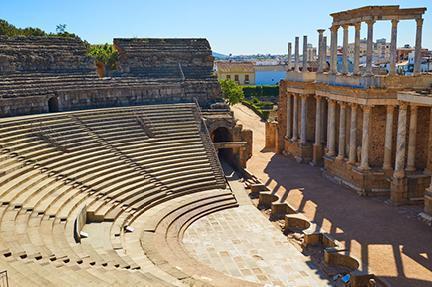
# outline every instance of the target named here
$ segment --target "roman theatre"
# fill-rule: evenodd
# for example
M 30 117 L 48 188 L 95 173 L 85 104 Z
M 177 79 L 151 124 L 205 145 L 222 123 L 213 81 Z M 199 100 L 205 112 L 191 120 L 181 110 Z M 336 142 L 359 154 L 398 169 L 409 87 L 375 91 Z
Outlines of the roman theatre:
M 388 282 L 366 267 L 342 244 L 320 226 L 303 215 L 246 168 L 253 155 L 253 132 L 237 119 L 222 97 L 220 86 L 213 72 L 214 60 L 209 42 L 205 39 L 185 39 L 115 38 L 112 44 L 118 52 L 117 69 L 110 72 L 88 55 L 88 44 L 78 38 L 21 36 L 13 37 L 0 36 L 0 286 L 331 286 L 391 286 Z M 323 166 L 325 175 L 367 196 L 386 195 L 397 205 L 424 202 L 423 220 L 429 220 L 432 212 L 432 197 L 429 190 L 432 164 L 430 75 L 419 73 L 420 58 L 416 58 L 413 77 L 395 75 L 395 52 L 398 20 L 416 20 L 416 55 L 421 50 L 422 19 L 425 9 L 401 9 L 397 6 L 369 7 L 333 14 L 330 64 L 321 55 L 317 72 L 308 72 L 305 64 L 300 72 L 297 38 L 294 68 L 282 83 L 277 121 L 266 123 L 267 146 L 301 161 Z M 392 21 L 392 68 L 389 75 L 374 75 L 371 52 L 373 26 L 376 20 Z M 368 24 L 368 56 L 366 68 L 348 75 L 347 60 L 348 27 L 355 26 L 357 42 L 361 21 Z M 344 52 L 341 74 L 337 68 L 337 30 L 344 28 Z M 326 44 L 320 30 L 320 55 Z

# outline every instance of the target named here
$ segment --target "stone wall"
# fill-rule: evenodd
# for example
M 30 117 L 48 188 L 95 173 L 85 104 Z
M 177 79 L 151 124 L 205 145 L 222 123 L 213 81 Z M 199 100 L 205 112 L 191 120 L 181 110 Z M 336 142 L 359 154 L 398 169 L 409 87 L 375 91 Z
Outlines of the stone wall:
M 126 73 L 139 74 L 147 77 L 156 78 L 180 78 L 193 79 L 212 78 L 213 61 L 214 61 L 209 43 L 206 39 L 114 39 L 114 44 L 119 53 L 119 68 L 122 73 Z
M 124 70 L 127 65 L 138 73 L 118 73 L 109 78 L 99 78 L 96 73 L 96 66 L 93 60 L 87 56 L 87 47 L 84 42 L 73 38 L 39 37 L 17 37 L 11 38 L 1 37 L 0 45 L 0 117 L 49 112 L 50 111 L 63 111 L 103 107 L 190 102 L 198 101 L 201 106 L 207 107 L 221 98 L 220 86 L 211 72 L 213 61 L 209 44 L 206 39 L 163 39 L 116 39 L 115 43 L 120 49 L 120 65 Z M 166 77 L 165 73 L 173 64 L 175 69 L 182 69 L 181 76 L 176 75 Z M 140 73 L 139 66 L 153 71 L 152 74 Z M 49 105 L 50 100 L 55 102 L 55 108 Z M 185 69 L 178 67 L 179 62 Z
M 75 38 L 51 37 L 26 37 L 22 36 L 16 37 L 10 37 L 0 36 L 0 73 L 17 72 L 45 72 L 49 71 L 64 72 L 90 71 L 95 69 L 95 63 L 93 59 L 87 56 L 87 45 L 79 39 Z

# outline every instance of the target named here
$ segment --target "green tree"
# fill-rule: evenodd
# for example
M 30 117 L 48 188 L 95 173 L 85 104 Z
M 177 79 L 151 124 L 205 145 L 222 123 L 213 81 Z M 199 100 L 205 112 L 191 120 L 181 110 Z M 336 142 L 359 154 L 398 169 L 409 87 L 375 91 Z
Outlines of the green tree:
M 116 70 L 117 66 L 116 68 L 118 57 L 118 51 L 114 48 L 115 47 L 111 44 L 105 43 L 107 44 L 99 45 L 90 45 L 88 53 L 88 55 L 92 57 L 97 61 L 103 63 L 107 69 L 112 70 Z
M 221 80 L 220 83 L 223 96 L 228 103 L 229 105 L 233 105 L 239 103 L 244 99 L 244 95 L 242 87 L 232 80 L 227 79 L 225 80 Z

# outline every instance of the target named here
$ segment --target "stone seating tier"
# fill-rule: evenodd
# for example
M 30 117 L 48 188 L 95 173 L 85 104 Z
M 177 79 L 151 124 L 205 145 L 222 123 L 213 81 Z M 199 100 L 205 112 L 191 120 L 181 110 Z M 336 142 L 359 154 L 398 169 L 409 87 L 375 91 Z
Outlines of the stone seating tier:
M 87 55 L 87 45 L 79 39 L 75 38 L 51 37 L 8 37 L 0 36 L 0 73 L 21 72 L 49 71 L 64 72 L 72 72 L 77 71 L 86 72 L 95 70 L 95 63 L 93 59 Z
M 25 283 L 34 286 L 74 286 L 78 284 L 88 286 L 131 286 L 183 286 L 182 279 L 172 275 L 151 262 L 143 252 L 127 252 L 122 244 L 127 228 L 136 221 L 147 220 L 161 204 L 181 200 L 182 214 L 190 208 L 190 212 L 197 210 L 208 212 L 236 206 L 236 200 L 225 187 L 224 177 L 212 163 L 216 161 L 216 155 L 203 139 L 208 138 L 208 134 L 203 134 L 195 105 L 189 104 L 179 104 L 107 109 L 0 119 L 0 266 L 8 270 L 11 286 L 21 286 Z M 82 238 L 77 222 L 84 214 L 85 218 L 83 230 L 89 235 Z M 149 129 L 144 129 L 136 117 L 140 117 Z M 40 137 L 40 133 L 46 133 L 46 137 Z M 137 236 L 142 233 L 136 229 Z
M 213 58 L 210 46 L 206 39 L 114 39 L 114 44 L 119 52 L 119 67 L 121 72 L 126 73 L 134 73 L 138 74 L 144 72 L 149 68 L 160 67 L 169 67 L 174 69 L 181 65 L 186 78 L 204 78 L 212 76 Z

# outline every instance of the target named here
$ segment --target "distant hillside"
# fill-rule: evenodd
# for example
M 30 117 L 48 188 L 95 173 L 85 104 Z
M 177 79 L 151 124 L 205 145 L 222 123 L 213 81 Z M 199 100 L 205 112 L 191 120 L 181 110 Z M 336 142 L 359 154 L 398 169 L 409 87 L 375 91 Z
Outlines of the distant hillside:
M 222 54 L 214 52 L 213 51 L 213 55 L 216 60 L 224 60 L 229 58 L 229 56 Z

